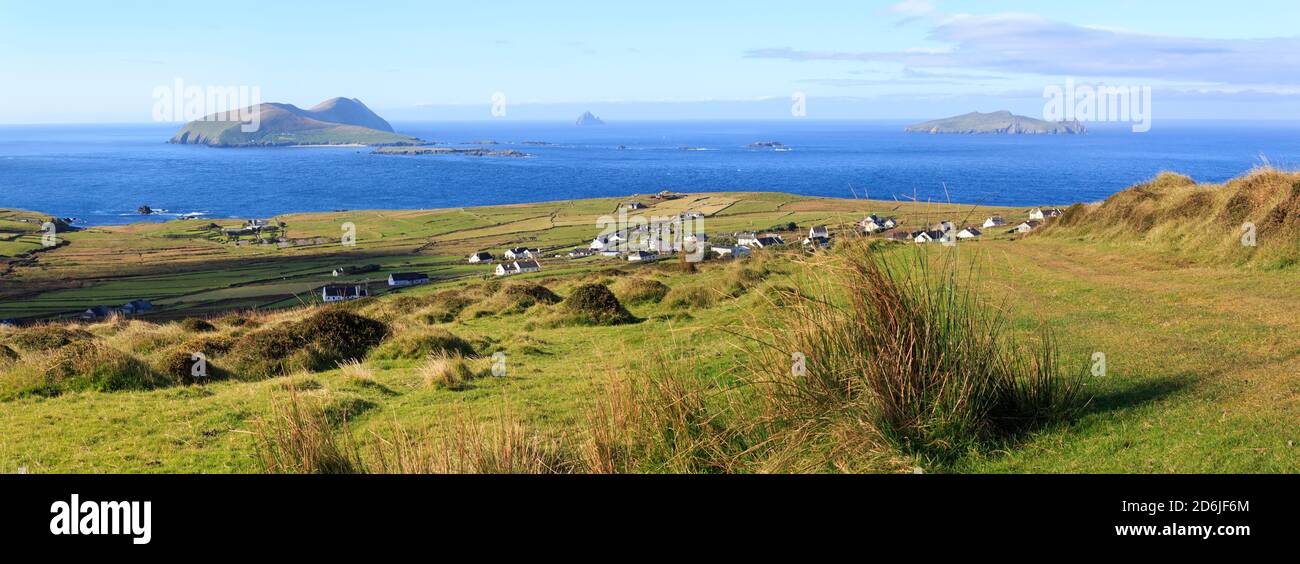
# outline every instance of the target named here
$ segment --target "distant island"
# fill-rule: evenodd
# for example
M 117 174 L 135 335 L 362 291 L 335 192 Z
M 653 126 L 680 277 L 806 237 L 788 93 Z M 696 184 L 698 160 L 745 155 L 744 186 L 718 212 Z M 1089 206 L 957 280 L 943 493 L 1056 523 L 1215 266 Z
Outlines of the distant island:
M 265 103 L 242 110 L 243 115 L 256 115 L 257 131 L 243 132 L 243 124 L 255 121 L 229 121 L 227 116 L 216 114 L 187 124 L 171 138 L 170 143 L 207 145 L 217 147 L 251 147 L 319 145 L 355 145 L 378 146 L 423 144 L 419 139 L 395 133 L 390 124 L 356 99 L 334 98 L 307 110 L 285 103 Z M 227 121 L 217 121 L 225 116 Z
M 495 150 L 483 148 L 468 148 L 397 146 L 377 148 L 372 154 L 389 155 L 452 155 L 482 157 L 507 157 L 520 158 L 532 156 L 527 153 L 515 150 Z
M 606 123 L 589 111 L 581 115 L 578 119 L 576 123 L 579 126 L 594 126 L 603 125 Z
M 748 145 L 749 148 L 783 148 L 786 146 L 784 144 L 778 141 L 758 141 Z
M 989 113 L 974 112 L 953 117 L 925 122 L 908 127 L 904 130 L 909 133 L 954 134 L 1085 134 L 1088 130 L 1077 121 L 1063 122 L 1051 122 L 1012 114 L 1009 110 Z

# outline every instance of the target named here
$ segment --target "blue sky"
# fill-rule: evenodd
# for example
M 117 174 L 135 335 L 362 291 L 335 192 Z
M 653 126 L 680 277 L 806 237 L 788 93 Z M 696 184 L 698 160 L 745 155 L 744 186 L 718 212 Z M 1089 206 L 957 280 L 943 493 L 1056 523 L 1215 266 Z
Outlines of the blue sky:
M 810 118 L 923 118 L 973 110 L 1007 109 L 1032 115 L 1041 112 L 1043 87 L 1071 77 L 1084 82 L 1153 87 L 1155 110 L 1161 118 L 1300 118 L 1300 3 L 1289 0 L 1216 2 L 1042 1 L 718 1 L 596 2 L 576 1 L 390 2 L 5 2 L 0 13 L 0 123 L 148 122 L 155 88 L 180 78 L 196 86 L 258 85 L 263 99 L 309 106 L 332 96 L 358 97 L 389 119 L 490 119 L 491 95 L 503 91 L 515 119 L 571 119 L 577 109 L 593 108 L 608 118 L 788 118 L 791 93 L 807 93 Z

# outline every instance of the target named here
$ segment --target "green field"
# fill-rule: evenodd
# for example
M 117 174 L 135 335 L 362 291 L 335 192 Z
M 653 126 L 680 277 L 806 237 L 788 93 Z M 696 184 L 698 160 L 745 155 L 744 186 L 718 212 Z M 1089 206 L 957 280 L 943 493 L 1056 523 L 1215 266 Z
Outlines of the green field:
M 957 245 L 842 245 L 814 256 L 798 250 L 759 250 L 747 261 L 708 261 L 689 271 L 673 260 L 639 266 L 604 258 L 544 258 L 542 271 L 503 284 L 490 278 L 490 267 L 465 264 L 470 252 L 525 246 L 542 248 L 547 256 L 585 245 L 598 231 L 596 218 L 613 213 L 624 198 L 448 210 L 347 212 L 282 216 L 292 238 L 328 238 L 328 244 L 282 249 L 271 246 L 240 247 L 207 237 L 194 221 L 95 228 L 66 234 L 67 244 L 14 266 L 0 287 L 0 317 L 56 317 L 145 297 L 160 307 L 150 316 L 71 326 L 87 333 L 72 339 L 104 344 L 153 379 L 108 391 L 81 388 L 74 377 L 52 393 L 31 380 L 60 353 L 27 350 L 16 344 L 29 329 L 0 328 L 0 339 L 20 356 L 0 364 L 0 471 L 59 472 L 266 472 L 267 429 L 299 400 L 327 415 L 331 440 L 356 447 L 374 468 L 393 469 L 372 455 L 405 436 L 429 449 L 464 453 L 465 434 L 494 445 L 509 442 L 528 452 L 557 450 L 586 463 L 573 471 L 594 471 L 601 407 L 617 405 L 639 423 L 660 416 L 655 450 L 613 470 L 653 472 L 985 472 L 1285 473 L 1299 471 L 1300 355 L 1292 306 L 1300 296 L 1291 267 L 1188 254 L 1176 246 L 1140 242 L 1072 220 L 1027 237 L 995 233 Z M 936 458 L 925 451 L 860 442 L 850 424 L 832 417 L 803 444 L 784 436 L 789 449 L 733 445 L 759 432 L 736 422 L 758 421 L 751 384 L 785 359 L 764 352 L 761 342 L 793 330 L 777 296 L 824 287 L 837 294 L 845 253 L 865 251 L 908 265 L 920 255 L 962 274 L 963 285 L 1004 316 L 1009 340 L 1029 343 L 1044 325 L 1054 330 L 1063 359 L 1078 364 L 1105 354 L 1106 371 L 1083 382 L 1088 403 L 1071 417 Z M 343 264 L 380 264 L 384 269 L 429 272 L 435 283 L 350 304 L 340 309 L 387 325 L 388 337 L 353 364 L 289 368 L 284 375 L 263 377 L 240 371 L 242 350 L 258 335 L 296 326 L 325 309 L 299 301 L 332 278 L 327 271 Z M 1001 214 L 1014 226 L 1028 210 L 809 198 L 780 194 L 700 194 L 652 204 L 648 217 L 702 210 L 710 237 L 786 224 L 850 226 L 868 213 L 897 215 L 907 227 Z M 208 356 L 227 377 L 196 385 L 175 384 L 163 375 L 170 353 L 190 347 L 198 336 L 173 321 L 190 316 L 212 317 L 211 339 L 228 339 L 237 346 Z M 609 287 L 636 320 L 612 325 L 575 322 L 567 301 L 589 283 Z M 420 344 L 448 333 L 471 349 L 472 382 L 443 386 Z M 649 385 L 652 398 L 677 397 L 690 411 L 620 401 L 619 384 Z M 508 290 L 521 282 L 540 285 L 565 301 L 531 303 Z M 338 244 L 344 222 L 356 224 L 357 246 Z

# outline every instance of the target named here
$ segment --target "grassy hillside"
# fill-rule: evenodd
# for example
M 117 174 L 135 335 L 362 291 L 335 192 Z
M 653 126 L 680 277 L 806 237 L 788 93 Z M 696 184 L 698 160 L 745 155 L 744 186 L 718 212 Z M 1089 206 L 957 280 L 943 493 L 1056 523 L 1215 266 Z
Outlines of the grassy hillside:
M 612 211 L 623 198 L 472 209 L 284 216 L 291 232 L 331 234 L 342 220 L 356 221 L 360 238 L 356 249 L 236 247 L 186 235 L 196 228 L 187 222 L 90 229 L 13 274 L 31 308 L 52 299 L 195 285 L 197 294 L 174 297 L 157 317 L 0 329 L 0 469 L 23 467 L 32 472 L 484 472 L 946 472 L 1294 472 L 1300 469 L 1296 420 L 1300 415 L 1299 348 L 1291 338 L 1300 324 L 1289 312 L 1299 295 L 1290 269 L 1246 268 L 1221 260 L 1190 261 L 1177 250 L 1089 227 L 1074 210 L 1043 236 L 991 238 L 950 247 L 849 241 L 843 234 L 829 254 L 763 250 L 747 261 L 678 265 L 548 259 L 543 272 L 502 282 L 483 278 L 485 267 L 460 265 L 469 252 L 521 244 L 564 250 L 593 236 L 595 217 Z M 197 320 L 185 316 L 213 311 L 212 293 L 248 291 L 250 302 L 275 297 L 262 289 L 324 280 L 320 267 L 347 258 L 469 269 L 464 275 L 439 275 L 435 284 L 338 306 L 276 304 Z M 790 222 L 846 223 L 897 205 L 773 194 L 709 194 L 654 204 L 647 215 L 700 207 L 712 234 Z M 911 225 L 995 212 L 917 205 L 897 210 Z M 206 355 L 210 377 L 192 378 L 193 351 Z M 1105 354 L 1106 371 L 1094 374 L 1096 353 Z M 803 371 L 793 370 L 792 353 L 804 354 Z M 1016 221 L 1025 210 L 996 210 Z M 71 280 L 86 287 L 48 289 Z
M 313 299 L 310 290 L 337 280 L 328 274 L 336 266 L 378 264 L 386 271 L 415 269 L 443 282 L 490 275 L 493 265 L 466 265 L 465 257 L 484 249 L 499 254 L 508 247 L 539 247 L 551 255 L 586 246 L 601 230 L 596 219 L 613 215 L 625 198 L 600 199 L 460 209 L 344 212 L 284 215 L 271 220 L 286 225 L 287 239 L 312 243 L 284 248 L 274 245 L 235 245 L 221 235 L 221 228 L 239 227 L 241 220 L 179 221 L 93 228 L 66 234 L 66 246 L 41 254 L 35 263 L 7 274 L 0 288 L 0 319 L 71 316 L 98 305 L 120 305 L 134 299 L 149 299 L 161 307 L 150 315 L 162 319 L 193 315 L 205 315 L 231 309 L 291 307 Z M 802 232 L 785 231 L 788 239 L 799 240 L 813 224 L 850 225 L 869 213 L 898 215 L 906 225 L 923 225 L 944 219 L 1018 213 L 1024 210 L 811 198 L 780 194 L 734 194 L 716 193 L 657 202 L 641 196 L 651 207 L 630 217 L 671 217 L 690 210 L 706 214 L 704 228 L 711 234 L 799 226 Z M 547 260 L 542 261 L 544 269 L 585 270 L 619 264 L 615 259 Z M 345 223 L 356 227 L 356 246 L 341 245 Z M 342 280 L 377 280 L 387 274 L 349 276 Z M 23 244 L 39 243 L 39 236 L 26 235 Z M 0 222 L 14 213 L 0 210 Z
M 1300 260 L 1300 174 L 1263 168 L 1221 185 L 1198 184 L 1186 176 L 1166 172 L 1153 180 L 1118 193 L 1099 204 L 1072 206 L 1061 220 L 1042 233 L 1046 236 L 1104 243 L 1118 247 L 1151 249 L 1199 262 L 1241 265 L 1270 269 L 1292 267 Z

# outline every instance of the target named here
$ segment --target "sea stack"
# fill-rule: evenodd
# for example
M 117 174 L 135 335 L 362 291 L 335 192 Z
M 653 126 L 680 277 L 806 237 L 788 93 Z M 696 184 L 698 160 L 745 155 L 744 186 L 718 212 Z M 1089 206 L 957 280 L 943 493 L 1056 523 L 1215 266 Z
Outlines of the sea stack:
M 594 126 L 603 125 L 606 123 L 589 111 L 581 115 L 578 119 L 576 123 L 579 126 Z

